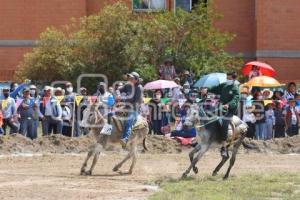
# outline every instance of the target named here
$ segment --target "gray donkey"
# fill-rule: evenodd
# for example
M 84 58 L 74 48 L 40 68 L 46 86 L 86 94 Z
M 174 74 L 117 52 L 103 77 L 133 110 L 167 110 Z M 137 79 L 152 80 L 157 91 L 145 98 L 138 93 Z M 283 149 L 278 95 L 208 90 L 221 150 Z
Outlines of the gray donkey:
M 98 105 L 91 105 L 85 109 L 83 115 L 83 119 L 81 125 L 84 127 L 89 127 L 96 140 L 95 144 L 91 145 L 89 151 L 81 169 L 81 175 L 92 175 L 93 170 L 97 162 L 99 155 L 102 151 L 108 150 L 112 144 L 119 143 L 120 139 L 121 139 L 123 126 L 122 121 L 113 116 L 112 123 L 113 128 L 111 134 L 102 134 L 101 130 L 107 122 L 106 118 L 103 117 L 98 108 Z M 147 121 L 143 118 L 139 116 L 137 121 L 133 128 L 133 131 L 129 140 L 127 144 L 127 148 L 129 152 L 127 156 L 119 163 L 113 168 L 113 171 L 118 171 L 126 161 L 132 158 L 132 163 L 129 170 L 128 174 L 132 174 L 134 167 L 136 163 L 137 155 L 137 145 L 142 142 L 144 149 L 147 150 L 146 143 L 146 137 L 149 130 Z M 87 164 L 92 155 L 94 155 L 94 157 L 90 170 L 86 171 Z
M 220 142 L 221 142 L 220 137 L 221 126 L 217 116 L 213 117 L 208 117 L 202 106 L 192 106 L 185 121 L 184 125 L 190 127 L 196 126 L 198 124 L 202 123 L 202 126 L 197 127 L 197 133 L 200 138 L 200 141 L 190 153 L 189 156 L 191 163 L 187 170 L 183 173 L 182 178 L 186 178 L 192 168 L 195 174 L 199 173 L 198 172 L 198 168 L 196 166 L 197 163 L 213 144 L 221 145 Z M 229 131 L 227 145 L 228 148 L 231 147 L 232 154 L 229 167 L 223 179 L 227 179 L 232 168 L 235 162 L 237 152 L 241 144 L 246 148 L 251 148 L 251 146 L 247 144 L 243 141 L 245 137 L 248 126 L 241 119 L 234 115 Z M 230 157 L 222 157 L 222 159 L 218 166 L 214 170 L 212 175 L 216 176 L 219 171 L 229 158 Z

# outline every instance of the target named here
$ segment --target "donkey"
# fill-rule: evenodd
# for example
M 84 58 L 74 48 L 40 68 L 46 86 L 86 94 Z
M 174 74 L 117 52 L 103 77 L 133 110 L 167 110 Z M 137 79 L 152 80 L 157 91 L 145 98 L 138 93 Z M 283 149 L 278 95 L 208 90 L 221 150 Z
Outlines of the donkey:
M 86 108 L 83 114 L 83 119 L 81 125 L 85 127 L 89 127 L 96 140 L 96 143 L 90 146 L 89 151 L 85 160 L 81 168 L 81 175 L 91 175 L 97 162 L 99 156 L 102 151 L 109 150 L 109 147 L 113 144 L 119 143 L 122 136 L 122 132 L 123 128 L 122 121 L 114 117 L 113 116 L 112 122 L 112 126 L 113 126 L 111 134 L 102 134 L 101 130 L 102 130 L 105 124 L 107 124 L 107 120 L 100 112 L 97 105 L 91 105 Z M 132 162 L 128 174 L 132 174 L 134 167 L 136 163 L 137 155 L 137 145 L 142 142 L 143 144 L 144 150 L 147 150 L 146 143 L 146 137 L 149 130 L 148 124 L 146 120 L 139 116 L 136 123 L 133 128 L 132 133 L 127 144 L 127 148 L 129 152 L 127 156 L 119 163 L 113 168 L 113 171 L 117 172 L 122 166 L 126 161 L 132 158 Z M 93 154 L 94 158 L 90 169 L 87 172 L 86 169 L 88 160 L 90 159 Z
M 196 166 L 197 163 L 201 158 L 209 149 L 213 144 L 221 145 L 220 135 L 221 127 L 218 116 L 209 117 L 201 105 L 200 107 L 193 105 L 190 109 L 187 117 L 185 121 L 184 126 L 195 126 L 199 123 L 203 123 L 203 125 L 197 127 L 197 133 L 201 140 L 189 154 L 190 161 L 191 163 L 187 170 L 183 173 L 182 178 L 186 178 L 192 169 L 195 174 L 199 173 L 198 172 L 198 168 Z M 223 179 L 227 179 L 236 159 L 236 155 L 241 144 L 246 148 L 251 148 L 251 146 L 247 144 L 243 141 L 245 137 L 248 127 L 241 119 L 236 116 L 234 116 L 231 123 L 229 127 L 229 131 L 228 135 L 227 146 L 232 153 L 229 167 Z M 212 175 L 215 176 L 217 175 L 219 171 L 229 158 L 230 157 L 222 157 L 221 161 L 215 169 Z

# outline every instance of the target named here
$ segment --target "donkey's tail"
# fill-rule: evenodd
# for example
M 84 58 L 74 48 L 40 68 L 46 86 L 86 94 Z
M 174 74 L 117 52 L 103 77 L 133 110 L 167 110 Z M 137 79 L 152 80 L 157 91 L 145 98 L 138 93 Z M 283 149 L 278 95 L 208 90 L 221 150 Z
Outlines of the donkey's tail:
M 242 144 L 245 149 L 256 150 L 260 151 L 258 150 L 260 150 L 258 146 L 251 144 L 248 143 L 244 141 L 242 141 Z
M 143 140 L 143 147 L 145 151 L 149 151 L 147 147 L 146 141 L 147 137 L 146 136 Z

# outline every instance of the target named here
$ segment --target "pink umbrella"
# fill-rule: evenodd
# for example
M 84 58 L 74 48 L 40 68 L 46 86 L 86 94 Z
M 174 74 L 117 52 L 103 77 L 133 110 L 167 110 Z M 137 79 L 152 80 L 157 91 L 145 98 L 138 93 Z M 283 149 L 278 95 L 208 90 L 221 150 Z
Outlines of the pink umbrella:
M 247 62 L 249 63 L 245 64 L 242 70 L 243 74 L 245 75 L 249 75 L 250 71 L 251 71 L 253 66 L 258 66 L 260 69 L 260 71 L 262 74 L 263 75 L 271 77 L 274 77 L 276 75 L 276 71 L 269 65 L 265 63 L 257 61 L 253 61 L 251 62 Z
M 160 89 L 173 88 L 180 87 L 173 81 L 162 80 L 158 80 L 156 81 L 150 82 L 145 85 L 144 88 L 146 90 L 153 90 Z

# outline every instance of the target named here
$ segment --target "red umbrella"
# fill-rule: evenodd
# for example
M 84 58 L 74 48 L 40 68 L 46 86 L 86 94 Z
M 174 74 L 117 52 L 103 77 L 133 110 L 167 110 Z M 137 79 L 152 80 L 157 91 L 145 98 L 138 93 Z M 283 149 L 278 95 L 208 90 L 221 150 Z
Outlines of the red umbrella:
M 245 75 L 249 75 L 249 74 L 252 69 L 252 68 L 254 65 L 259 67 L 262 74 L 263 75 L 271 77 L 274 77 L 276 75 L 276 71 L 269 65 L 265 63 L 257 61 L 253 61 L 251 62 L 247 62 L 249 63 L 245 64 L 242 70 L 243 74 Z

